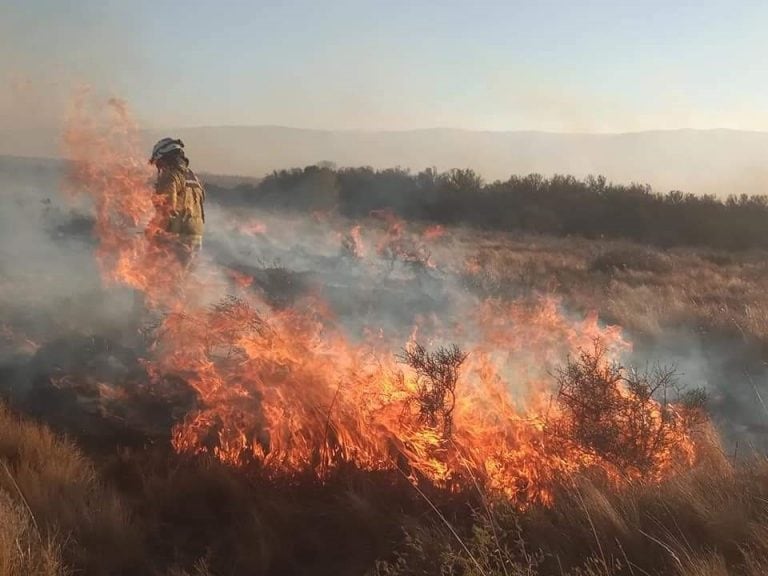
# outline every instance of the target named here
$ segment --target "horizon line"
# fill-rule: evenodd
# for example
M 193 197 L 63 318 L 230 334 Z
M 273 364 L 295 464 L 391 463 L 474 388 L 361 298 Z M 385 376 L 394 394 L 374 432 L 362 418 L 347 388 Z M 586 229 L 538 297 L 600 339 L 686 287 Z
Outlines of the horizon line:
M 342 128 L 312 128 L 286 125 L 282 124 L 203 124 L 166 127 L 145 127 L 139 128 L 139 132 L 172 132 L 176 130 L 205 130 L 228 129 L 248 130 L 259 129 L 275 129 L 299 132 L 355 134 L 397 134 L 439 132 L 447 132 L 502 135 L 509 134 L 530 134 L 560 136 L 625 136 L 654 134 L 689 133 L 710 133 L 717 132 L 751 134 L 768 134 L 768 129 L 749 129 L 722 127 L 708 128 L 664 128 L 622 131 L 561 131 L 537 129 L 478 129 L 443 126 L 420 128 L 386 129 Z M 0 133 L 47 132 L 62 132 L 58 127 L 39 127 L 37 128 L 0 128 Z
M 706 128 L 665 128 L 619 131 L 562 131 L 538 129 L 479 129 L 442 126 L 415 128 L 392 129 L 356 128 L 313 128 L 287 125 L 283 124 L 204 124 L 200 125 L 192 125 L 155 128 L 141 128 L 140 132 L 154 132 L 166 130 L 238 129 L 278 129 L 302 132 L 333 133 L 362 134 L 386 134 L 432 132 L 448 132 L 494 134 L 536 134 L 574 136 L 618 136 L 660 133 L 700 132 L 728 132 L 754 134 L 768 134 L 768 129 L 749 129 L 722 127 Z

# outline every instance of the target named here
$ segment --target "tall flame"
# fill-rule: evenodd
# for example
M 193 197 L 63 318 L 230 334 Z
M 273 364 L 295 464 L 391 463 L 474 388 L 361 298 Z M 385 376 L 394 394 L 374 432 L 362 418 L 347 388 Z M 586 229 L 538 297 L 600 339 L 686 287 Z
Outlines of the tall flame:
M 171 303 L 175 301 L 175 291 L 185 272 L 167 242 L 163 242 L 164 233 L 155 214 L 151 182 L 152 172 L 146 160 L 142 159 L 137 126 L 128 112 L 125 101 L 114 98 L 108 100 L 106 114 L 95 116 L 88 114 L 89 92 L 83 90 L 76 99 L 64 135 L 64 144 L 72 160 L 70 180 L 74 193 L 87 193 L 92 198 L 96 215 L 95 232 L 100 240 L 96 255 L 104 278 L 109 283 L 122 283 L 141 291 L 155 302 Z

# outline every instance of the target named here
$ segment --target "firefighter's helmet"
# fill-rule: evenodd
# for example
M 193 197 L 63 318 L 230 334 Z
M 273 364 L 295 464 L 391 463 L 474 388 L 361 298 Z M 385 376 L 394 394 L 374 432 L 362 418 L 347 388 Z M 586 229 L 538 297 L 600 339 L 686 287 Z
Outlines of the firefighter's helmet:
M 182 151 L 183 155 L 184 144 L 182 140 L 167 137 L 158 141 L 153 148 L 150 160 L 149 159 L 150 164 L 154 164 L 161 158 L 175 151 Z

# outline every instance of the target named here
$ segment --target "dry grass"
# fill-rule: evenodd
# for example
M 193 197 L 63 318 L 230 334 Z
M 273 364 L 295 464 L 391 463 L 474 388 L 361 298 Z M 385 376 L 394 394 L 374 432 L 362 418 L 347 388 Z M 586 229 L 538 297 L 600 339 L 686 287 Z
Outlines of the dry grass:
M 3 490 L 0 494 L 0 576 L 63 576 L 70 573 L 64 568 L 58 539 L 48 537 L 43 539 L 35 526 L 27 509 Z
M 609 489 L 597 478 L 580 478 L 557 496 L 554 508 L 531 508 L 520 513 L 501 501 L 485 506 L 487 495 L 476 493 L 446 494 L 419 486 L 460 537 L 461 546 L 435 512 L 402 478 L 345 471 L 321 485 L 303 478 L 285 485 L 255 474 L 248 478 L 217 463 L 177 457 L 166 446 L 102 456 L 94 463 L 71 442 L 0 407 L 0 458 L 11 475 L 0 468 L 0 575 L 79 575 L 224 576 L 272 574 L 434 574 L 526 576 L 643 576 L 661 574 L 679 576 L 768 575 L 768 461 L 757 460 L 734 467 L 711 441 L 711 450 L 695 470 L 673 477 L 659 486 L 631 486 L 622 490 Z M 690 250 L 671 250 L 654 256 L 634 244 L 573 239 L 522 238 L 473 232 L 465 238 L 457 235 L 457 253 L 469 253 L 474 269 L 464 280 L 480 293 L 511 298 L 536 292 L 560 295 L 573 310 L 597 310 L 602 318 L 651 337 L 681 327 L 733 335 L 768 346 L 768 261 L 759 254 L 732 255 Z M 447 395 L 425 396 L 427 406 L 445 407 Z
M 321 484 L 312 478 L 270 479 L 253 470 L 246 472 L 233 470 L 213 460 L 188 458 L 159 449 L 122 453 L 103 472 L 131 504 L 147 540 L 147 551 L 155 574 L 201 576 L 210 574 L 220 576 L 273 574 L 360 575 L 379 557 L 386 556 L 399 536 L 403 512 L 419 501 L 411 486 L 397 474 L 374 474 L 353 470 L 340 472 Z
M 533 292 L 561 295 L 567 304 L 577 310 L 596 310 L 602 318 L 635 332 L 656 337 L 666 330 L 684 327 L 714 333 L 734 334 L 768 347 L 768 292 L 764 288 L 768 279 L 768 260 L 763 253 L 720 253 L 709 250 L 683 249 L 657 251 L 626 242 L 540 237 L 516 237 L 502 234 L 474 233 L 457 240 L 469 256 L 472 272 L 465 274 L 466 282 L 481 293 L 501 297 L 515 297 Z
M 128 513 L 116 493 L 101 484 L 93 466 L 71 442 L 58 438 L 47 428 L 18 418 L 0 406 L 0 457 L 5 465 L 0 476 L 0 488 L 7 504 L 13 498 L 14 506 L 6 506 L 10 518 L 16 518 L 16 525 L 29 540 L 29 524 L 38 526 L 33 537 L 40 541 L 34 557 L 59 558 L 69 566 L 76 566 L 91 574 L 109 574 L 128 573 L 140 557 L 140 537 L 132 525 Z
M 575 487 L 561 493 L 555 507 L 518 513 L 500 502 L 490 514 L 477 514 L 470 525 L 455 517 L 456 524 L 462 527 L 466 549 L 457 545 L 439 522 L 413 524 L 407 528 L 407 536 L 390 561 L 378 564 L 373 574 L 469 574 L 542 576 L 548 574 L 611 576 L 632 576 L 665 574 L 681 576 L 764 575 L 768 566 L 768 461 L 759 460 L 735 469 L 721 457 L 713 455 L 705 466 L 655 487 L 639 487 L 620 492 L 611 491 L 582 478 Z
M 123 452 L 108 459 L 100 472 L 69 442 L 57 438 L 44 427 L 18 419 L 3 409 L 0 413 L 0 452 L 13 476 L 0 484 L 0 575 L 147 574 L 154 576 L 223 576 L 273 574 L 401 574 L 627 576 L 666 574 L 678 576 L 762 575 L 768 565 L 768 460 L 757 460 L 734 467 L 719 449 L 712 430 L 703 429 L 710 451 L 702 454 L 699 467 L 656 486 L 638 485 L 619 490 L 610 489 L 599 479 L 580 478 L 556 495 L 554 508 L 531 508 L 521 512 L 474 489 L 453 495 L 423 486 L 424 498 L 401 478 L 346 470 L 322 484 L 299 478 L 287 483 L 241 474 L 215 462 L 179 457 L 164 449 Z M 461 546 L 435 512 L 437 509 L 463 541 Z
M 547 543 L 547 553 L 574 567 L 587 550 L 594 556 L 604 558 L 607 565 L 622 565 L 611 572 L 616 574 L 646 573 L 715 574 L 719 572 L 695 572 L 706 566 L 723 566 L 731 573 L 756 575 L 765 573 L 752 569 L 768 560 L 768 484 L 768 462 L 761 460 L 734 470 L 724 459 L 711 458 L 707 465 L 671 480 L 656 488 L 640 488 L 621 493 L 608 492 L 586 483 L 579 489 L 563 494 L 556 507 L 526 520 L 530 541 Z M 567 534 L 563 534 L 563 526 L 568 526 Z
M 408 484 L 359 472 L 343 474 L 324 485 L 298 480 L 289 485 L 245 477 L 216 463 L 177 457 L 163 450 L 124 452 L 99 474 L 70 442 L 62 441 L 41 426 L 19 420 L 4 410 L 0 413 L 0 446 L 15 480 L 0 484 L 0 575 L 147 574 L 158 576 L 211 576 L 312 573 L 317 574 L 408 574 L 626 576 L 666 574 L 679 576 L 762 575 L 768 565 L 768 460 L 757 460 L 734 467 L 711 440 L 698 468 L 655 487 L 637 485 L 619 491 L 609 489 L 598 479 L 581 478 L 558 494 L 554 508 L 532 508 L 520 513 L 504 502 L 488 503 L 488 496 L 474 491 L 450 495 L 425 489 L 425 494 L 463 541 L 461 547 L 444 523 Z M 107 478 L 113 487 L 107 490 L 97 477 Z M 130 521 L 125 507 L 131 508 L 135 520 Z

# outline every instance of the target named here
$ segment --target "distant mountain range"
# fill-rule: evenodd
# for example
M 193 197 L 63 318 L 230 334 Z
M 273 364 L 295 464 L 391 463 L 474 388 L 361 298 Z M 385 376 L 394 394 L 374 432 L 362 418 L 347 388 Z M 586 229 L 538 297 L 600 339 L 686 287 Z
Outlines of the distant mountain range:
M 698 193 L 712 193 L 720 196 L 732 193 L 768 194 L 768 133 L 730 130 L 669 130 L 616 134 L 576 134 L 533 132 L 502 132 L 437 129 L 385 132 L 307 130 L 273 126 L 249 127 L 205 127 L 143 132 L 142 137 L 148 150 L 156 139 L 168 135 L 183 138 L 196 169 L 214 173 L 258 177 L 277 169 L 303 166 L 325 161 L 341 166 L 403 167 L 418 170 L 431 166 L 441 170 L 471 167 L 490 180 L 507 178 L 512 174 L 542 173 L 546 175 L 561 173 L 577 175 L 602 174 L 614 181 L 650 183 L 658 192 L 674 189 Z M 0 154 L 56 157 L 60 155 L 59 135 L 40 131 L 0 132 Z

